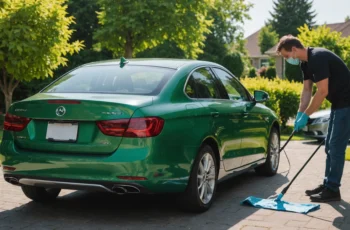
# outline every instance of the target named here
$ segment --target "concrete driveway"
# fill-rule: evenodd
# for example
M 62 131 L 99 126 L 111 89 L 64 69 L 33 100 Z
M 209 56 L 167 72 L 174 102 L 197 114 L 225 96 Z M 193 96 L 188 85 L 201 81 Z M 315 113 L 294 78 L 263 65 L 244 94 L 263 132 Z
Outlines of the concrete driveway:
M 342 183 L 342 201 L 325 204 L 321 204 L 321 209 L 307 215 L 259 209 L 240 205 L 240 201 L 250 195 L 265 198 L 279 193 L 316 148 L 318 143 L 311 141 L 291 141 L 286 149 L 291 163 L 290 171 L 285 155 L 281 155 L 281 162 L 278 175 L 268 178 L 258 176 L 252 171 L 226 181 L 219 185 L 217 199 L 212 207 L 208 212 L 200 214 L 185 213 L 178 210 L 172 196 L 168 195 L 148 196 L 116 196 L 111 194 L 80 192 L 64 190 L 56 202 L 46 205 L 34 203 L 25 197 L 19 187 L 13 186 L 5 182 L 0 171 L 0 229 L 46 229 L 153 229 L 208 229 L 212 230 L 227 229 L 286 229 L 350 229 L 350 163 L 346 161 Z M 323 146 L 302 173 L 284 197 L 286 201 L 303 203 L 309 202 L 309 198 L 304 195 L 305 190 L 316 186 L 322 181 L 325 162 L 325 155 Z

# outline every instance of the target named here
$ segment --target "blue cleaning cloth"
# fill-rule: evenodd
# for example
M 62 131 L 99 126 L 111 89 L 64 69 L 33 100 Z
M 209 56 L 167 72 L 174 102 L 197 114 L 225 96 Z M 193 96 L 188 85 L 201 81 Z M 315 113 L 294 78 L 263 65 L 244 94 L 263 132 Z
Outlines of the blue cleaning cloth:
M 251 196 L 242 201 L 241 204 L 251 205 L 251 206 L 259 208 L 272 209 L 272 210 L 285 211 L 306 214 L 309 212 L 314 211 L 320 208 L 320 204 L 301 204 L 289 202 L 282 201 L 281 199 L 283 195 L 280 194 L 276 199 L 264 199 Z

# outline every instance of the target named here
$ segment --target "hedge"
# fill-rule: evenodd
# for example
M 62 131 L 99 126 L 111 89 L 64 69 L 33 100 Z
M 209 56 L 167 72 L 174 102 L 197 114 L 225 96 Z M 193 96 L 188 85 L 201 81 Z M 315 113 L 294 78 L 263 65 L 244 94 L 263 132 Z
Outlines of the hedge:
M 265 91 L 269 94 L 270 98 L 269 100 L 265 102 L 265 105 L 275 111 L 278 116 L 283 127 L 285 127 L 288 120 L 291 118 L 295 117 L 296 114 L 299 107 L 301 91 L 303 86 L 302 83 L 295 82 L 287 80 L 283 80 L 278 78 L 272 80 L 265 78 L 259 77 L 254 78 L 242 78 L 241 81 L 253 96 L 254 90 L 261 90 Z M 330 108 L 330 104 L 326 99 L 320 108 L 323 109 Z

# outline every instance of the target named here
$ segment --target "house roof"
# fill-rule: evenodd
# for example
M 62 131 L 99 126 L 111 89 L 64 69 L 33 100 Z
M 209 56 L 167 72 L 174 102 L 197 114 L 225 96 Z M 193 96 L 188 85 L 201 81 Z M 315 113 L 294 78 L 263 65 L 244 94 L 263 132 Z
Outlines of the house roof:
M 271 55 L 273 56 L 277 55 L 276 52 L 277 44 L 275 45 L 267 51 L 266 50 L 265 55 L 261 54 L 259 45 L 258 44 L 258 37 L 260 30 L 259 30 L 246 38 L 247 42 L 246 43 L 246 48 L 250 57 L 263 57 L 267 55 Z M 327 24 L 325 25 L 330 28 L 332 32 L 333 31 L 341 32 L 343 37 L 347 37 L 350 36 L 350 20 L 341 23 L 337 23 Z
M 259 45 L 258 44 L 259 38 L 258 40 L 260 30 L 259 30 L 254 33 L 246 38 L 246 42 L 245 46 L 247 50 L 249 56 L 252 57 L 263 57 L 268 55 L 262 55 L 260 49 Z

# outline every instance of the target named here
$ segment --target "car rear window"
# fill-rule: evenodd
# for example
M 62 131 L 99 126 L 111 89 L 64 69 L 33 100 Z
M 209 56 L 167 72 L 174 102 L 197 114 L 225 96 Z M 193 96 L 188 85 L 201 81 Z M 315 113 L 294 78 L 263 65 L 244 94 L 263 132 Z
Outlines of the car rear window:
M 72 71 L 63 76 L 43 90 L 41 91 L 44 93 L 111 93 L 120 94 L 143 95 L 157 95 L 162 89 L 171 76 L 174 74 L 175 70 L 167 68 L 144 66 L 135 66 L 127 65 L 121 68 L 117 65 L 108 65 L 102 66 L 98 66 L 82 67 Z

